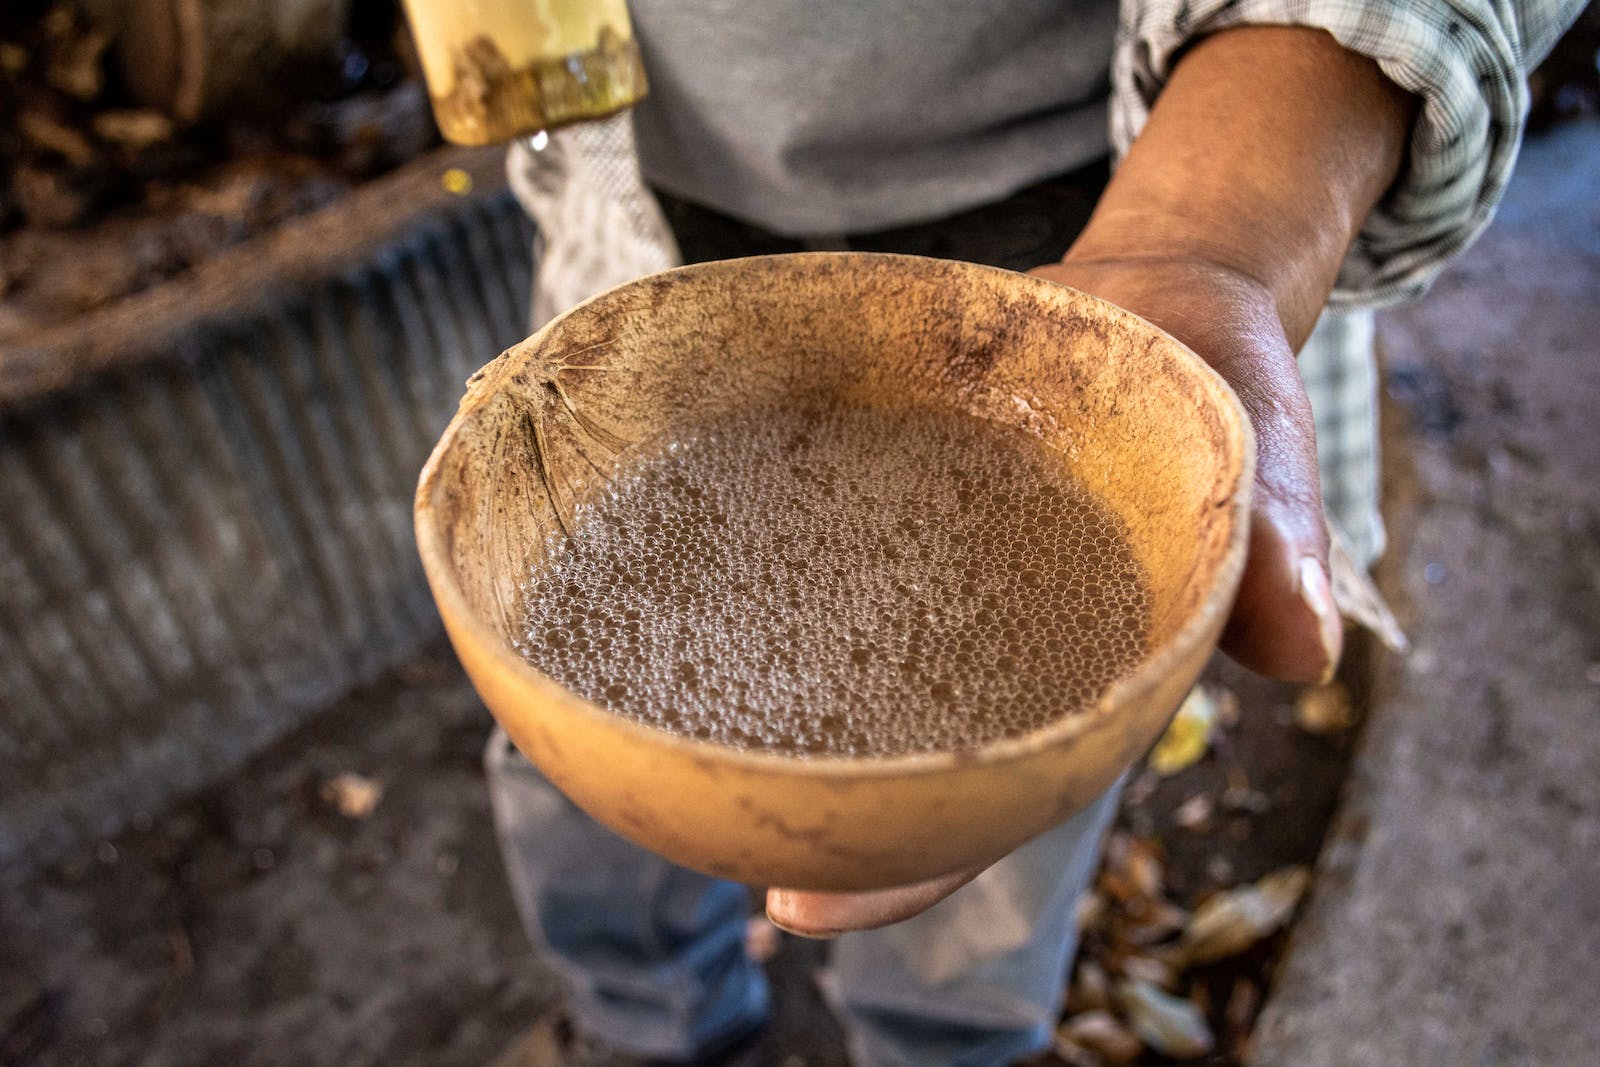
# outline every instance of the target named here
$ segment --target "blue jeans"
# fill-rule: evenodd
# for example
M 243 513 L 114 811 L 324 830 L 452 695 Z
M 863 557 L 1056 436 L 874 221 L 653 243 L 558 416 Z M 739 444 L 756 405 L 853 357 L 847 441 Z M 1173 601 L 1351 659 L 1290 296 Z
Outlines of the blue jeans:
M 632 1054 L 692 1060 L 757 1027 L 767 1014 L 768 993 L 763 972 L 742 951 L 748 897 L 744 887 L 680 868 L 593 822 L 544 779 L 497 728 L 485 756 L 502 853 L 528 933 L 570 984 L 572 1015 L 577 1026 Z M 1120 792 L 1120 782 L 1087 809 L 1032 841 L 920 916 L 881 930 L 849 934 L 837 940 L 822 988 L 844 1029 L 856 1067 L 991 1067 L 1031 1055 L 1048 1046 L 1076 941 L 1075 902 L 1091 878 Z

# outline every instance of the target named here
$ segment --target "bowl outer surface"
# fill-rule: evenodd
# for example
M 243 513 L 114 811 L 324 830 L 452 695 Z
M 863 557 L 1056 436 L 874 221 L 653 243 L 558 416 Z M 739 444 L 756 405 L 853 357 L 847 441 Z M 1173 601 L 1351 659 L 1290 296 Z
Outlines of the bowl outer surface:
M 1046 287 L 1042 302 L 1070 301 L 1075 315 L 1094 314 L 1164 351 L 1158 358 L 1186 360 L 1198 387 L 1222 413 L 1223 481 L 1227 483 L 1227 529 L 1204 596 L 1178 631 L 1135 672 L 1106 691 L 1097 706 L 1032 733 L 969 752 L 923 754 L 879 760 L 791 759 L 686 740 L 612 715 L 564 690 L 515 654 L 493 624 L 474 611 L 463 593 L 456 549 L 461 519 L 445 514 L 453 503 L 448 477 L 470 468 L 470 458 L 443 474 L 479 410 L 514 381 L 517 363 L 486 367 L 424 470 L 417 499 L 417 532 L 424 565 L 452 643 L 480 695 L 521 750 L 574 802 L 609 828 L 685 866 L 747 883 L 833 891 L 861 890 L 905 884 L 997 858 L 1090 803 L 1155 741 L 1215 646 L 1242 569 L 1254 443 L 1238 402 L 1209 368 L 1156 328 L 1090 296 L 1024 276 L 962 264 L 865 254 L 809 254 L 684 267 L 653 279 L 718 271 L 745 285 L 768 284 L 794 260 L 861 259 L 880 269 L 1001 275 L 1002 286 Z M 499 361 L 531 358 L 559 320 Z M 603 295 L 563 317 L 580 316 Z

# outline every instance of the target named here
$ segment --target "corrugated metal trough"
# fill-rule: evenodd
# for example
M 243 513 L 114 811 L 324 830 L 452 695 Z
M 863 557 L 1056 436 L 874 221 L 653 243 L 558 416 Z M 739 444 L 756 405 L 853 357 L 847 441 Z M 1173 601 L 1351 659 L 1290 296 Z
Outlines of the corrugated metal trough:
M 0 870 L 14 876 L 226 772 L 351 686 L 410 655 L 439 629 L 411 539 L 410 505 L 417 473 L 473 370 L 526 333 L 531 228 L 503 185 L 499 153 L 442 150 L 265 239 L 242 246 L 194 273 L 0 353 Z M 444 192 L 439 177 L 448 166 L 468 170 L 476 191 L 464 197 Z

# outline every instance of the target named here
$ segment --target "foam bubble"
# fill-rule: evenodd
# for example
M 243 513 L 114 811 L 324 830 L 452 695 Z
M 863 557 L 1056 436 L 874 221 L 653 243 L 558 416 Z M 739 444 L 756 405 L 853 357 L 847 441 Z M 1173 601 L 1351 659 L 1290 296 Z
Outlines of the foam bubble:
M 1086 707 L 1145 653 L 1149 624 L 1148 592 L 1119 520 L 1067 476 L 1058 457 L 1029 436 L 955 412 L 838 407 L 755 412 L 705 425 L 634 450 L 604 493 L 581 510 L 572 539 L 555 542 L 525 589 L 526 619 L 518 651 L 574 692 L 645 724 L 738 747 L 807 754 L 869 756 L 973 746 L 1031 730 Z

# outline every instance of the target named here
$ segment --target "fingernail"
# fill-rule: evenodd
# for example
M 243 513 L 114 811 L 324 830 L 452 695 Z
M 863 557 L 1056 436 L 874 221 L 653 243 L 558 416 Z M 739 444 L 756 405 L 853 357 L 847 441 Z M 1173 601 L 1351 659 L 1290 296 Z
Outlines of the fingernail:
M 778 890 L 769 890 L 766 903 L 766 915 L 769 922 L 785 932 L 809 939 L 830 939 L 838 935 L 838 931 L 806 929 L 800 929 L 791 925 L 794 909 L 794 900 L 791 892 Z
M 1317 618 L 1319 640 L 1326 663 L 1321 679 L 1324 684 L 1331 680 L 1338 664 L 1342 650 L 1343 624 L 1324 568 L 1316 558 L 1307 556 L 1302 558 L 1299 565 L 1299 596 Z
M 823 930 L 801 929 L 787 925 L 769 915 L 768 920 L 775 926 L 787 933 L 804 939 L 821 941 L 832 940 L 842 935 L 846 931 L 838 930 Z

